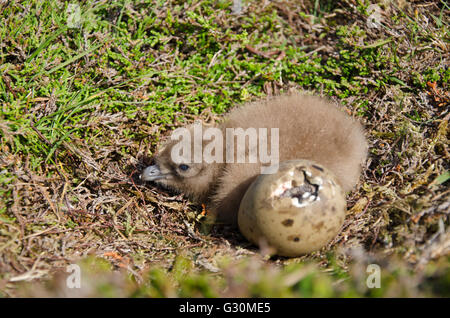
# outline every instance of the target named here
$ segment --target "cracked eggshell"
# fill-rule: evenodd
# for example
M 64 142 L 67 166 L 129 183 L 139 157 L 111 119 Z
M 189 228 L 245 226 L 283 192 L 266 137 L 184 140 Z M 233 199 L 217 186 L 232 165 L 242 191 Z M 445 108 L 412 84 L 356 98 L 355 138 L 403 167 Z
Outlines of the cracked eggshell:
M 338 234 L 345 218 L 346 208 L 345 195 L 334 174 L 319 164 L 306 160 L 294 160 L 281 163 L 276 173 L 259 175 L 246 192 L 241 202 L 238 217 L 238 225 L 241 232 L 248 240 L 257 245 L 264 241 L 270 246 L 276 249 L 277 255 L 294 257 L 320 249 Z

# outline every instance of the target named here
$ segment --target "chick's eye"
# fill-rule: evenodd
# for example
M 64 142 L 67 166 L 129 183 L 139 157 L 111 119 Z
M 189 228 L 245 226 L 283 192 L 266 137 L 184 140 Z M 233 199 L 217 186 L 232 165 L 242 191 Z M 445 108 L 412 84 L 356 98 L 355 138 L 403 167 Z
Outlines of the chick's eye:
M 189 168 L 189 166 L 185 164 L 180 164 L 178 167 L 179 169 L 183 171 L 187 171 Z

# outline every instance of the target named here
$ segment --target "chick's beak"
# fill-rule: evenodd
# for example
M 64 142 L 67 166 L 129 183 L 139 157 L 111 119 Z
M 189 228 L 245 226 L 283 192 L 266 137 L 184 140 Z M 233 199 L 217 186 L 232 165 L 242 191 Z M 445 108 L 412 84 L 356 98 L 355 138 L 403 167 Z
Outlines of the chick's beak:
M 152 165 L 145 168 L 140 176 L 141 180 L 146 181 L 154 181 L 160 179 L 165 178 L 165 175 L 161 172 L 159 167 L 157 166 L 159 165 Z

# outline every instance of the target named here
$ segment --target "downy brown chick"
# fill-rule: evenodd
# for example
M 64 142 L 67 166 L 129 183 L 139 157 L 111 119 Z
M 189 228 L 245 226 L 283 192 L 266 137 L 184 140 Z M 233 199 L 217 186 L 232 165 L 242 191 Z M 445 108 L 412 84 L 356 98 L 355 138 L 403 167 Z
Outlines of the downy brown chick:
M 361 170 L 361 166 L 367 156 L 367 145 L 361 125 L 343 112 L 330 102 L 322 98 L 305 95 L 295 94 L 288 96 L 281 96 L 265 101 L 254 102 L 233 109 L 222 123 L 217 126 L 225 139 L 227 128 L 241 128 L 245 130 L 249 128 L 267 128 L 267 151 L 273 150 L 272 146 L 277 140 L 272 138 L 271 128 L 278 128 L 278 145 L 279 162 L 296 159 L 305 159 L 312 160 L 325 166 L 336 175 L 344 191 L 349 191 L 357 184 Z M 260 149 L 246 138 L 245 143 L 245 163 L 237 163 L 237 150 L 228 164 L 225 155 L 232 148 L 236 150 L 236 142 L 232 147 L 227 141 L 223 141 L 223 152 L 218 156 L 224 159 L 209 163 L 203 160 L 193 164 L 194 139 L 190 146 L 192 155 L 188 158 L 174 159 L 172 151 L 179 141 L 170 139 L 155 155 L 155 164 L 146 168 L 141 175 L 142 180 L 151 181 L 185 194 L 196 203 L 207 203 L 208 207 L 219 222 L 236 224 L 240 202 L 248 187 L 260 172 L 263 161 L 258 157 L 256 163 L 249 163 L 249 156 L 252 148 Z M 193 133 L 195 129 L 191 126 L 184 132 Z M 206 146 L 211 140 L 202 140 L 202 147 Z

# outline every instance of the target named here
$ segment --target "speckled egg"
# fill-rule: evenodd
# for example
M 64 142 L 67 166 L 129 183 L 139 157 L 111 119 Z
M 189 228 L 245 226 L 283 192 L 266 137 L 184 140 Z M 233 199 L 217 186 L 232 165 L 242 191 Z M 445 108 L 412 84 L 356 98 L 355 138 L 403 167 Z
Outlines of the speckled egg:
M 293 257 L 312 252 L 321 248 L 338 234 L 345 219 L 346 207 L 345 195 L 334 174 L 319 164 L 306 160 L 293 160 L 281 163 L 276 171 L 272 166 L 273 173 L 259 175 L 246 192 L 241 202 L 238 217 L 238 226 L 243 235 L 250 241 L 257 245 L 264 242 L 276 250 L 277 255 Z

